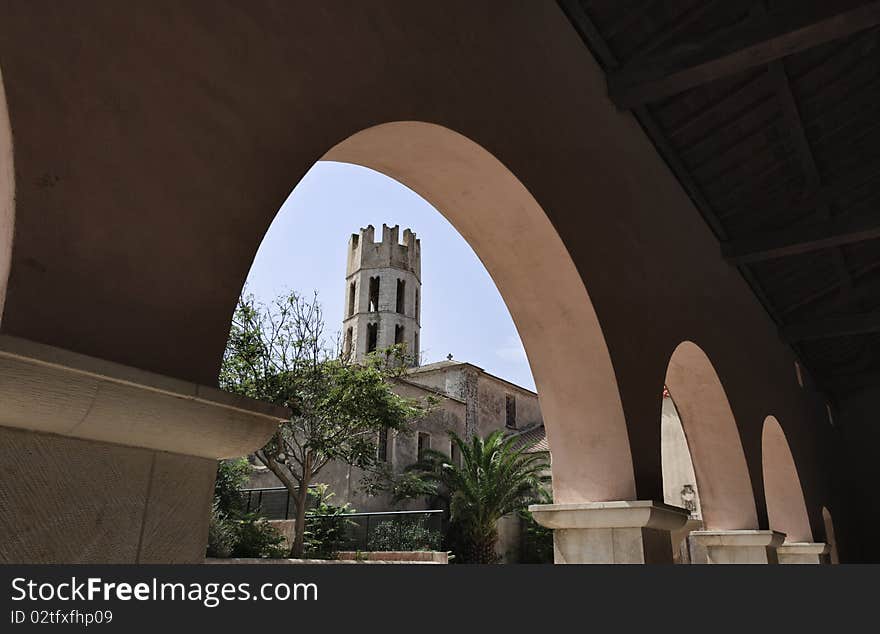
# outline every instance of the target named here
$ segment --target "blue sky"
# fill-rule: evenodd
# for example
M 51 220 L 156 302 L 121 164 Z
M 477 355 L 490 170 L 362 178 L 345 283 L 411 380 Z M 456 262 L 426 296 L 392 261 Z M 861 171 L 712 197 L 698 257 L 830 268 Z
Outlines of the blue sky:
M 421 341 L 423 363 L 441 360 L 451 353 L 459 360 L 471 362 L 489 372 L 533 390 L 534 383 L 522 345 L 506 306 L 488 273 L 468 244 L 437 210 L 415 193 L 394 180 L 367 168 L 343 163 L 319 162 L 310 170 L 285 202 L 264 238 L 248 276 L 247 289 L 261 300 L 266 301 L 291 289 L 305 294 L 317 289 L 323 307 L 328 335 L 341 330 L 345 292 L 346 249 L 350 234 L 369 224 L 374 224 L 378 240 L 383 223 L 412 229 L 422 241 L 422 320 Z

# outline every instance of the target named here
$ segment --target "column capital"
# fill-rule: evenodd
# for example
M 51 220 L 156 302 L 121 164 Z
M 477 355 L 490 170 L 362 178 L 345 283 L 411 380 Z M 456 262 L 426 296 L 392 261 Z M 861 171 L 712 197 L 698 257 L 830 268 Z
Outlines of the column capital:
M 797 542 L 788 542 L 781 545 L 776 549 L 780 564 L 815 564 L 828 563 L 828 556 L 830 553 L 830 547 L 825 543 Z
M 684 526 L 690 515 L 686 509 L 652 501 L 607 501 L 597 502 L 562 504 L 532 505 L 529 510 L 540 525 L 554 529 L 630 528 L 647 528 L 668 531 L 675 530 Z
M 771 530 L 743 529 L 745 530 L 715 530 L 693 531 L 690 536 L 700 547 L 705 549 L 707 556 L 707 563 L 714 564 L 778 564 L 777 548 L 784 542 L 785 534 Z
M 760 547 L 777 547 L 781 545 L 785 537 L 785 533 L 769 530 L 748 530 L 709 530 L 695 531 L 690 534 L 697 538 L 706 546 Z
M 652 501 L 608 501 L 566 504 L 533 505 L 528 507 L 537 523 L 554 530 L 554 558 L 556 563 L 575 564 L 622 564 L 673 563 L 670 532 L 684 526 L 690 516 L 687 510 Z

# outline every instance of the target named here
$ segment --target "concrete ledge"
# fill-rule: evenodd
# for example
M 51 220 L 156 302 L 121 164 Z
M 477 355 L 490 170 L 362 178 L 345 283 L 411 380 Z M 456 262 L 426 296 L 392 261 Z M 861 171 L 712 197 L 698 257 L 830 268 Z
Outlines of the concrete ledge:
M 6 335 L 0 336 L 0 425 L 64 436 L 215 459 L 244 455 L 264 444 L 287 414 L 287 410 L 204 386 Z
M 569 504 L 531 505 L 529 510 L 540 525 L 553 529 L 645 528 L 670 531 L 683 527 L 689 518 L 688 510 L 652 501 L 609 501 Z
M 341 561 L 382 561 L 406 563 L 425 563 L 448 564 L 448 553 L 444 551 L 378 551 L 366 552 L 344 551 L 337 554 L 337 559 Z

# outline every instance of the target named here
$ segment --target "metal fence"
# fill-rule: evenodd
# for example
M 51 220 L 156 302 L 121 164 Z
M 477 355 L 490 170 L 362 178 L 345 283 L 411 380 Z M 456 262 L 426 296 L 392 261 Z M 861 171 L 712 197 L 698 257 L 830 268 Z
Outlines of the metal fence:
M 344 514 L 346 539 L 340 550 L 370 550 L 370 543 L 377 527 L 389 521 L 396 524 L 419 523 L 425 529 L 443 534 L 445 527 L 445 512 L 441 510 L 411 510 L 409 511 L 363 512 Z M 295 503 L 286 487 L 241 489 L 243 504 L 246 512 L 258 512 L 260 516 L 272 520 L 295 519 Z M 314 504 L 314 500 L 310 495 L 309 500 L 310 504 Z
M 442 534 L 444 528 L 445 512 L 441 510 L 413 510 L 407 511 L 372 512 L 346 514 L 346 539 L 340 546 L 339 550 L 353 550 L 368 551 L 372 550 L 371 539 L 374 535 L 377 528 L 383 524 L 388 523 L 400 524 L 407 523 L 420 523 L 423 528 Z
M 271 520 L 288 519 L 293 519 L 295 512 L 295 501 L 291 499 L 290 491 L 285 487 L 271 487 L 265 488 L 244 489 L 240 491 L 246 512 L 258 512 L 261 516 Z M 310 503 L 312 499 L 310 495 L 309 499 Z

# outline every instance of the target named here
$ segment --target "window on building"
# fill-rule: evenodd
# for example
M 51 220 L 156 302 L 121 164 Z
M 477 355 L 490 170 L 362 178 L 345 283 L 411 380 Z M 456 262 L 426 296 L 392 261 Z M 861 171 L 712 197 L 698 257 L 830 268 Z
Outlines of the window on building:
M 352 281 L 349 288 L 348 316 L 352 316 L 355 312 L 356 298 L 356 282 Z
M 431 448 L 431 439 L 430 434 L 423 432 L 418 432 L 418 448 L 417 455 L 419 460 L 423 459 L 425 451 Z
M 373 352 L 377 349 L 378 331 L 378 323 L 371 323 L 367 325 L 367 341 L 366 352 L 369 353 Z
M 369 300 L 368 311 L 373 312 L 377 312 L 379 308 L 380 279 L 377 275 L 376 277 L 370 277 L 369 282 Z
M 379 432 L 377 446 L 377 459 L 381 462 L 387 462 L 388 452 L 388 433 L 387 428 L 382 428 Z
M 417 322 L 419 319 L 420 306 L 419 297 L 419 292 L 418 287 L 415 291 L 415 318 Z
M 395 344 L 400 344 L 404 343 L 404 326 L 397 324 L 399 325 L 395 325 Z
M 452 464 L 456 466 L 461 466 L 460 457 L 458 447 L 455 443 L 451 441 L 450 444 L 450 456 Z
M 397 280 L 396 299 L 396 312 L 400 314 L 405 314 L 405 280 L 399 279 Z
M 509 428 L 516 428 L 516 403 L 515 396 L 507 394 L 506 397 L 506 426 Z
M 353 331 L 352 327 L 348 327 L 346 331 L 344 339 L 343 353 L 345 357 L 351 356 Z
M 414 335 L 414 343 L 412 353 L 415 364 L 419 365 L 420 361 L 419 344 L 419 334 L 417 331 Z

